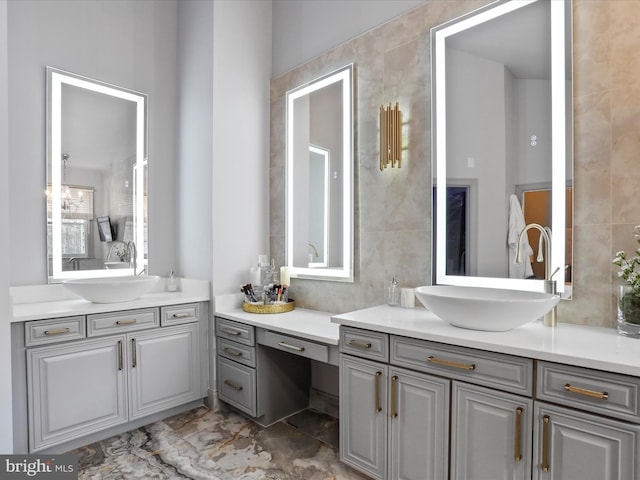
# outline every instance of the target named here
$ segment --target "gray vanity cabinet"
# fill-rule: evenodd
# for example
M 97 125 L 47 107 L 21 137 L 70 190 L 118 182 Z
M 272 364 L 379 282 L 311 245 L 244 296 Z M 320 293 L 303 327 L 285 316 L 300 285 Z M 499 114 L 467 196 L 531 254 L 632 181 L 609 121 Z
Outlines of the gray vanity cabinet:
M 439 480 L 447 477 L 448 455 L 449 401 L 450 381 L 342 353 L 340 361 L 340 448 L 342 461 L 376 479 Z M 363 332 L 359 337 L 357 331 L 344 330 L 349 334 L 340 336 L 347 339 L 346 348 L 340 350 L 376 358 L 382 353 L 388 351 L 385 346 L 389 339 L 383 334 L 383 340 L 364 338 L 373 332 Z M 375 345 L 383 345 L 380 350 Z
M 454 381 L 452 391 L 451 444 L 451 480 L 496 479 L 531 479 L 532 400 L 531 399 L 486 388 Z

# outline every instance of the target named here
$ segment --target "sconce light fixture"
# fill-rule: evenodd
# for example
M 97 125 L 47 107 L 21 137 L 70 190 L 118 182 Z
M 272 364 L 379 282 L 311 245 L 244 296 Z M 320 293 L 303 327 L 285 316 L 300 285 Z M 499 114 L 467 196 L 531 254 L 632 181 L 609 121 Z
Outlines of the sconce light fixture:
M 402 138 L 402 113 L 399 108 L 398 102 L 393 108 L 390 102 L 387 108 L 381 105 L 380 110 L 380 170 L 382 171 L 388 166 L 401 168 Z

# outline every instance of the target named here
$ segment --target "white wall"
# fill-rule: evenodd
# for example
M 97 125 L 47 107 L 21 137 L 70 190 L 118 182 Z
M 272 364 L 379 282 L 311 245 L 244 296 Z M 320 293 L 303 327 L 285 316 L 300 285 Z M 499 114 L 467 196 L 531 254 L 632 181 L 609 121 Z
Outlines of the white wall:
M 273 0 L 273 55 L 272 70 L 273 76 L 277 76 L 348 40 L 408 11 L 425 2 L 427 0 L 342 0 L 338 1 L 316 0 Z
M 258 253 L 268 253 L 269 118 L 270 114 L 269 94 L 271 70 L 271 1 L 253 0 L 216 0 L 213 4 L 213 157 L 212 180 L 213 208 L 213 264 L 212 287 L 214 294 L 237 293 L 239 285 L 248 281 L 248 269 L 256 264 Z
M 0 453 L 6 454 L 13 452 L 12 399 L 11 386 L 11 358 L 10 325 L 7 320 L 10 314 L 9 303 L 9 259 L 12 255 L 2 255 L 0 261 Z M 8 144 L 8 93 L 7 24 L 7 0 L 0 0 L 0 225 L 9 225 L 9 213 Z M 0 235 L 0 252 L 10 252 L 9 237 L 4 229 L 5 234 Z
M 212 276 L 213 255 L 212 238 L 212 190 L 211 186 L 213 149 L 212 137 L 213 122 L 213 3 L 199 0 L 181 0 L 178 4 L 178 41 L 179 135 L 178 144 L 179 148 L 177 220 L 178 244 L 178 257 L 181 268 L 176 274 L 184 277 L 210 280 Z
M 41 284 L 47 282 L 45 239 L 46 227 L 44 190 L 45 182 L 45 66 L 52 66 L 149 94 L 149 239 L 150 273 L 165 274 L 176 264 L 176 194 L 177 70 L 176 59 L 177 1 L 171 0 L 154 2 L 94 0 L 85 3 L 72 0 L 41 1 L 37 0 L 8 1 L 9 75 L 9 173 L 11 180 L 9 187 L 10 216 L 8 226 L 11 248 L 10 284 L 15 285 Z

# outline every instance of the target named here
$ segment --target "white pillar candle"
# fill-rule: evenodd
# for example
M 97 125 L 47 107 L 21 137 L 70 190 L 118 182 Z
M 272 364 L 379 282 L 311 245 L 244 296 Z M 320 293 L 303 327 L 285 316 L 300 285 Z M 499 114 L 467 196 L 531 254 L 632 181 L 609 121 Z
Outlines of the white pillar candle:
M 254 286 L 259 286 L 261 282 L 261 269 L 258 267 L 254 267 L 250 269 L 250 283 Z
M 280 284 L 285 285 L 290 285 L 290 276 L 288 266 L 283 266 L 281 267 L 280 268 Z

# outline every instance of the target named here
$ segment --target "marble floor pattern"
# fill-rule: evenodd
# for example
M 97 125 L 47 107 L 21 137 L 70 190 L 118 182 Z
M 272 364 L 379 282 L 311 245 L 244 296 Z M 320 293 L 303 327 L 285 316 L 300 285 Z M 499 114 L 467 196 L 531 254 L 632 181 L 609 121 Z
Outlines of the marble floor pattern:
M 119 480 L 128 479 L 264 480 L 363 480 L 367 478 L 339 462 L 337 420 L 321 413 L 307 410 L 266 428 L 261 427 L 231 410 L 224 407 L 215 412 L 204 407 L 196 409 L 69 452 L 78 455 L 79 479 Z

